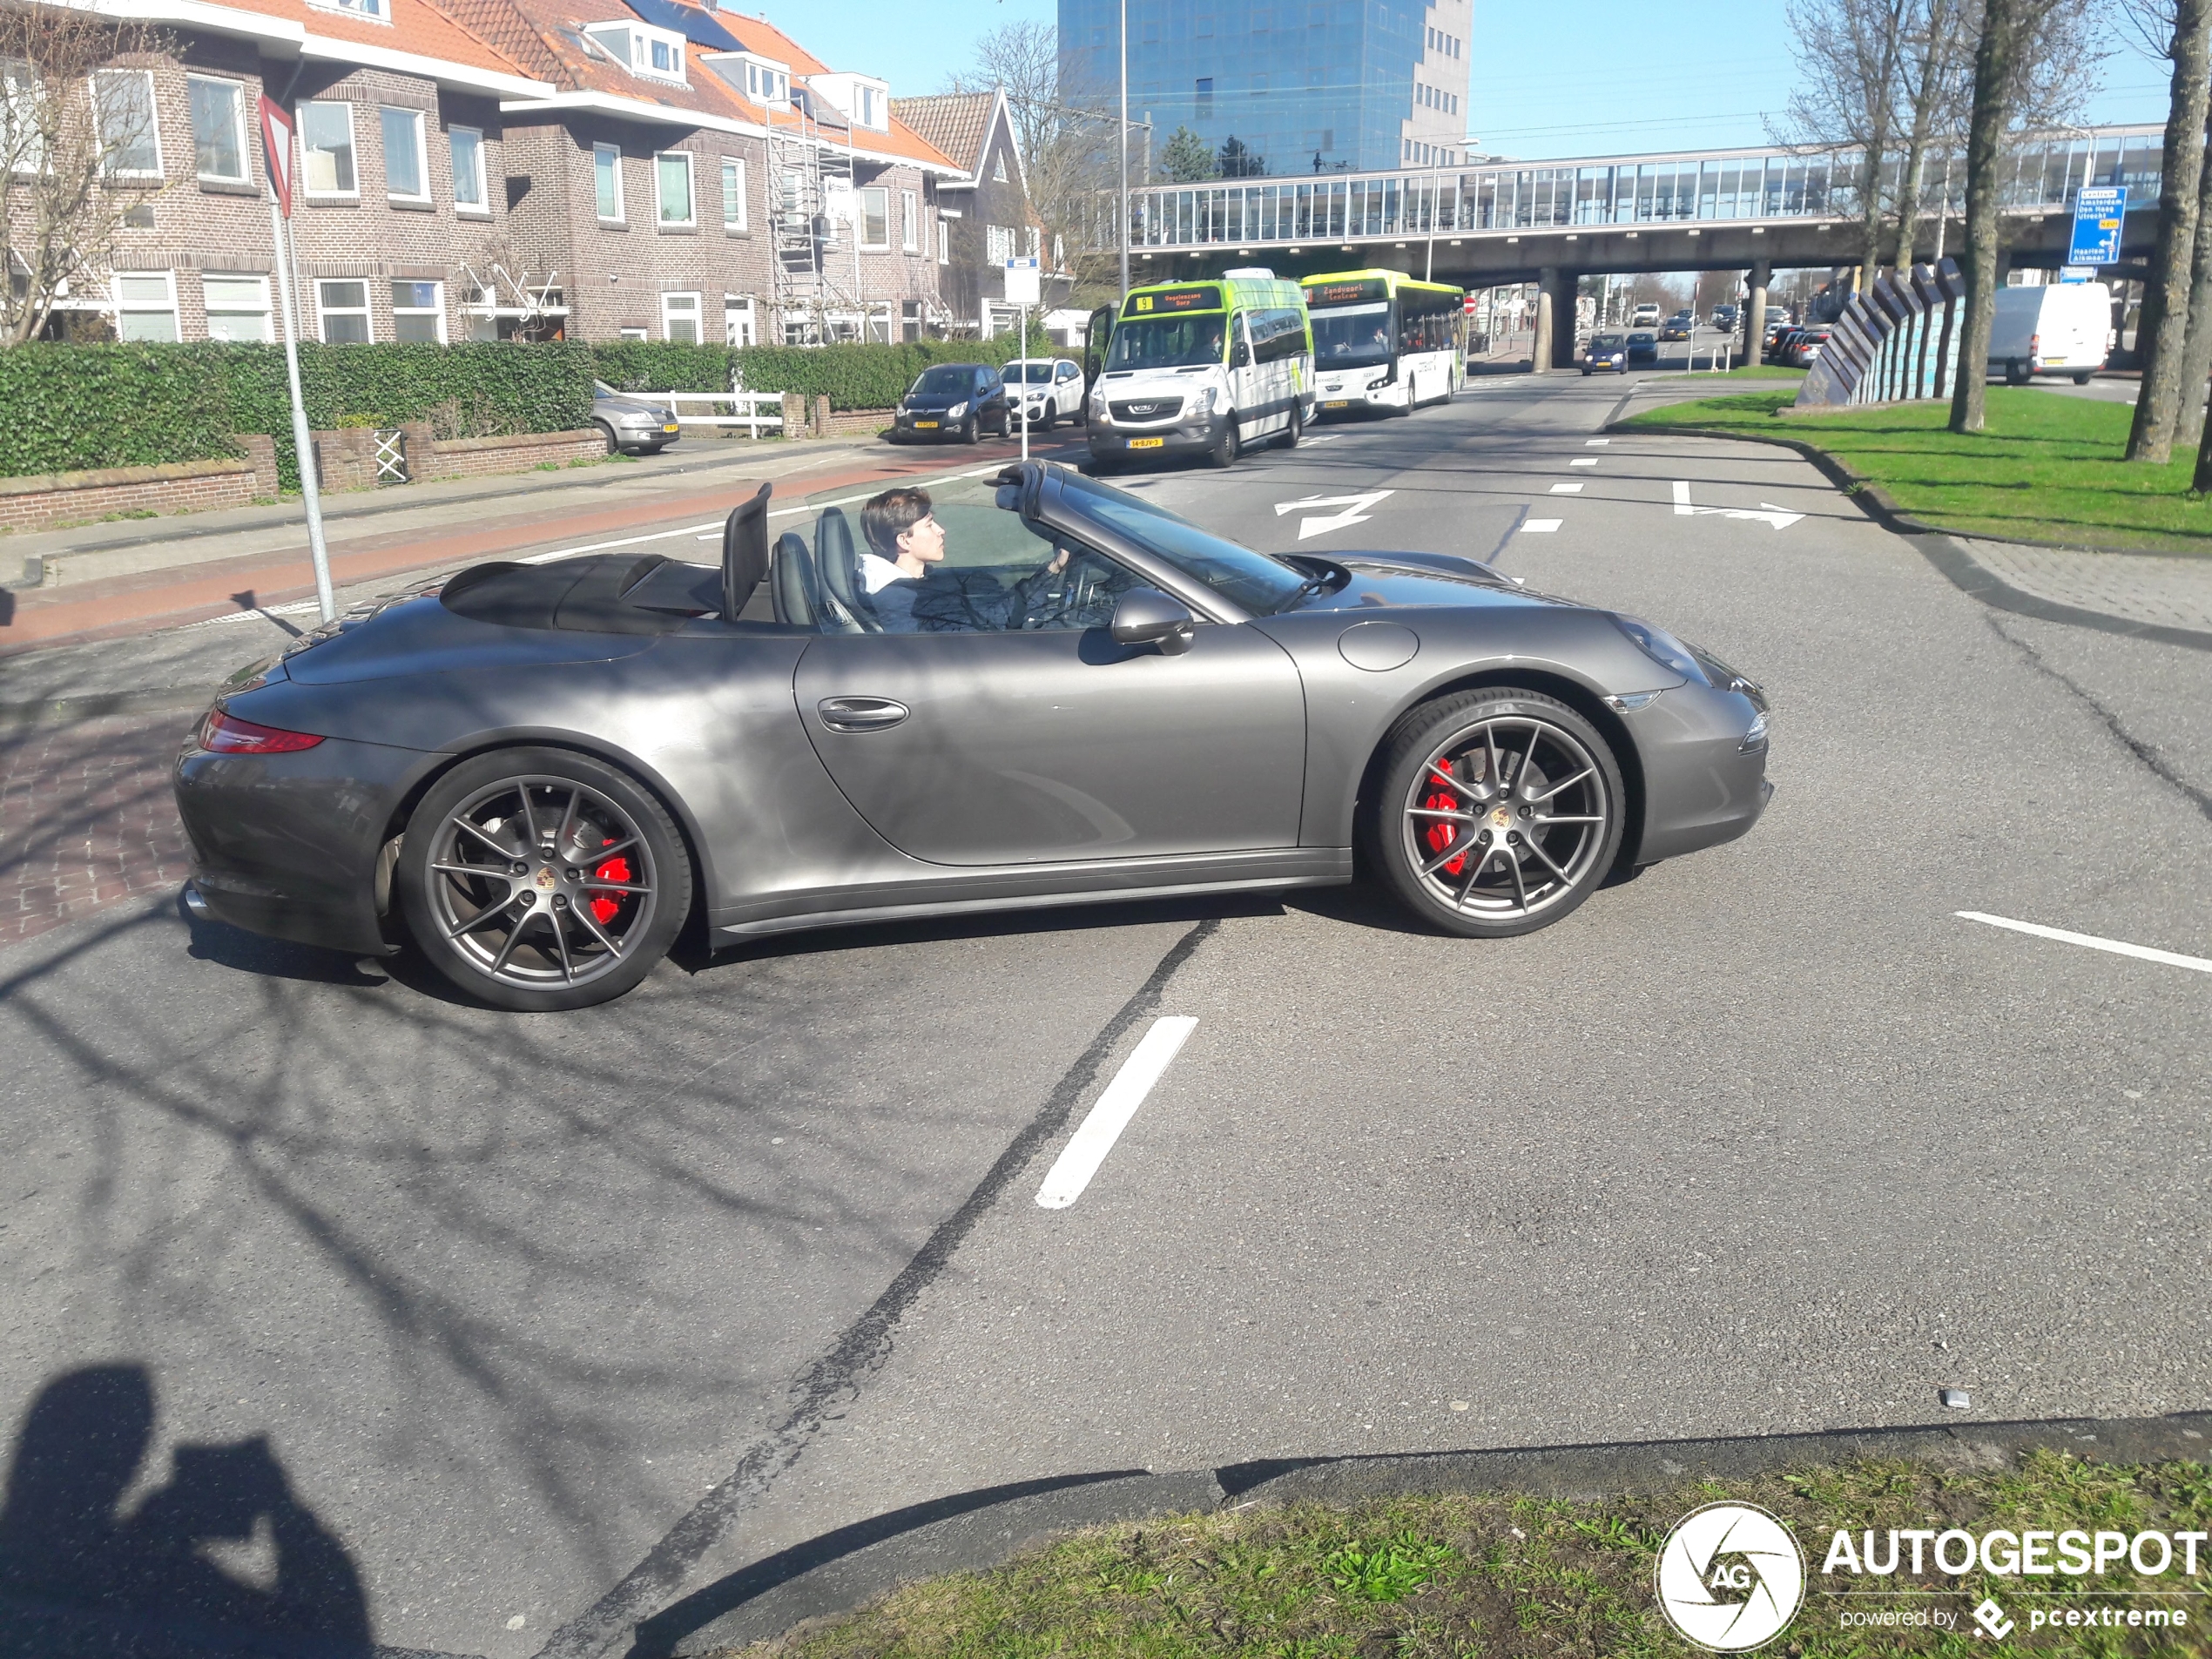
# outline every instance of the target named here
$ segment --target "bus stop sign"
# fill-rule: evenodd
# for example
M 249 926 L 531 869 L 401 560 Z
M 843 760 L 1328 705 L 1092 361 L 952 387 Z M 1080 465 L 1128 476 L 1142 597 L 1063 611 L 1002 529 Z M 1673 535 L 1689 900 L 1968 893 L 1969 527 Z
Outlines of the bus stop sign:
M 2095 266 L 2117 264 L 2121 257 L 2121 233 L 2127 203 L 2127 186 L 2082 187 L 2077 194 L 2070 247 L 2066 264 L 2077 266 Z

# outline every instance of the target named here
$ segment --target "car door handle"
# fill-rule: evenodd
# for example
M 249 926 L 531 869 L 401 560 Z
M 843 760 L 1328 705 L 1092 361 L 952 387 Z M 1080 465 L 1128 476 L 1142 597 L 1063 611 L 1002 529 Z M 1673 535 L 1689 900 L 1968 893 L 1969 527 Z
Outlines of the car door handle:
M 907 705 L 892 699 L 861 696 L 825 698 L 818 703 L 818 714 L 824 725 L 833 732 L 860 732 L 888 728 L 906 719 L 910 711 Z

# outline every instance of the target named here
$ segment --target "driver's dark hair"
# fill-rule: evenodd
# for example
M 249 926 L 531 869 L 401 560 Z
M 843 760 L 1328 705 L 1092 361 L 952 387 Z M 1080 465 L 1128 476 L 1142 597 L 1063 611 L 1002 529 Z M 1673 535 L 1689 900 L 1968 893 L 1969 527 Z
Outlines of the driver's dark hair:
M 934 511 L 931 498 L 926 490 L 916 487 L 902 487 L 887 490 L 868 500 L 862 508 L 860 517 L 864 535 L 871 548 L 884 558 L 895 561 L 899 556 L 898 537 Z

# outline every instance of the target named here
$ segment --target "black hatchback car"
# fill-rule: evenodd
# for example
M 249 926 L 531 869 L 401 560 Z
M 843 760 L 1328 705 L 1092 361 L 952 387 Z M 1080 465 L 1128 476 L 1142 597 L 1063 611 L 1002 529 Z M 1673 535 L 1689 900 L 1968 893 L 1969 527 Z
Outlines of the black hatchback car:
M 986 429 L 1003 437 L 1010 431 L 1010 405 L 999 369 L 974 362 L 933 365 L 921 374 L 897 408 L 892 440 L 954 437 L 971 443 Z

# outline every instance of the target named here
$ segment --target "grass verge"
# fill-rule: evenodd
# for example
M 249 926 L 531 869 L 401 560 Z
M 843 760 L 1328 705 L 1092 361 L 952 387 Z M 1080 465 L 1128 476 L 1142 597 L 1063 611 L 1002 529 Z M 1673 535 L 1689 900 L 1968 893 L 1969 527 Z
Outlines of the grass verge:
M 1882 489 L 1908 515 L 1945 529 L 2077 545 L 2136 548 L 2200 554 L 2212 552 L 2212 501 L 2189 495 L 2195 455 L 2182 453 L 2161 467 L 2122 460 L 2132 415 L 2130 406 L 2023 388 L 1991 387 L 1984 433 L 1961 435 L 1947 430 L 1948 405 L 1938 402 L 1791 418 L 1776 415 L 1795 395 L 1779 390 L 1677 402 L 1632 416 L 1625 424 L 1635 428 L 1686 427 L 1799 441 L 1829 454 Z
M 1759 1504 L 1791 1525 L 1809 1559 L 1805 1604 L 1767 1652 L 1798 1659 L 1846 1659 L 1899 1654 L 1976 1655 L 2011 1649 L 2090 1656 L 2212 1654 L 2212 1601 L 2170 1594 L 2187 1582 L 2202 1591 L 2212 1566 L 2200 1551 L 2198 1576 L 2137 1575 L 2124 1558 L 2101 1577 L 1910 1575 L 1858 1579 L 1821 1572 L 1835 1530 L 1894 1529 L 2212 1530 L 2212 1473 L 2201 1462 L 2094 1465 L 2062 1453 L 2037 1451 L 2012 1468 L 1966 1474 L 1910 1461 L 1854 1461 L 1729 1484 L 1699 1483 L 1656 1499 L 1575 1502 L 1494 1495 L 1406 1497 L 1337 1508 L 1313 1504 L 1231 1511 L 1088 1531 L 992 1569 L 907 1585 L 853 1615 L 813 1622 L 743 1651 L 757 1659 L 1001 1659 L 1001 1656 L 1681 1656 L 1691 1651 L 1657 1611 L 1652 1584 L 1659 1549 L 1673 1524 L 1694 1507 L 1724 1497 Z M 2031 1629 L 2031 1613 L 2114 1608 L 2186 1608 L 2186 1628 Z M 1952 1627 L 1870 1629 L 1843 1619 L 1865 1608 L 1943 1609 Z M 1993 1597 L 2019 1627 L 2010 1642 L 1997 1645 L 1976 1632 L 1970 1610 Z M 1836 1595 L 1830 1587 L 1899 1591 L 1883 1599 Z
M 1803 368 L 1762 363 L 1743 364 L 1718 374 L 1703 371 L 1673 374 L 1664 377 L 1669 383 L 1741 381 L 1758 381 L 1802 382 L 1807 371 Z

